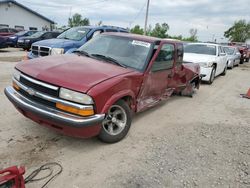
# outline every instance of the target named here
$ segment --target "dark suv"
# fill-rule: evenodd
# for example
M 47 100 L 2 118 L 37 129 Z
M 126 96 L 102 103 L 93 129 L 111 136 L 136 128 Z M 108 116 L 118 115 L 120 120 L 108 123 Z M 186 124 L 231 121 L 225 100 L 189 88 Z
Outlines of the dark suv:
M 112 26 L 82 26 L 80 27 L 74 27 L 69 29 L 65 31 L 55 39 L 45 40 L 34 43 L 32 46 L 31 52 L 28 54 L 28 58 L 31 59 L 43 56 L 54 55 L 69 53 L 73 52 L 83 45 L 88 41 L 99 34 L 105 32 L 116 32 L 129 33 L 126 29 L 118 27 Z
M 17 42 L 17 47 L 22 48 L 25 50 L 29 50 L 30 49 L 32 44 L 35 42 L 48 39 L 56 38 L 60 33 L 61 32 L 53 31 L 39 31 L 34 34 L 30 36 L 26 37 L 20 37 Z

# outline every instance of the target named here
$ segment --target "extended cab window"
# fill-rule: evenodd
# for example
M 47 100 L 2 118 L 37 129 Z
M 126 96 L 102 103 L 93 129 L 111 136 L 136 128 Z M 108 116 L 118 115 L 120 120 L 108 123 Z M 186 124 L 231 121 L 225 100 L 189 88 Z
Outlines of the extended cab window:
M 170 44 L 164 44 L 161 49 L 151 69 L 153 73 L 154 72 L 164 70 L 171 69 L 173 67 L 175 50 L 174 45 Z
M 184 51 L 183 44 L 177 44 L 177 58 L 176 63 L 177 65 L 181 65 L 183 62 L 183 55 Z

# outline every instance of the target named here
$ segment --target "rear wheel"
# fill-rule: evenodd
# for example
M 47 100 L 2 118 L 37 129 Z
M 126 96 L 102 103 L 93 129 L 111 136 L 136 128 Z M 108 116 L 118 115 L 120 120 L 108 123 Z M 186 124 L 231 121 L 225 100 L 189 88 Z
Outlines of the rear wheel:
M 210 85 L 212 84 L 215 78 L 215 75 L 216 69 L 214 65 L 213 68 L 211 72 L 210 78 L 208 82 Z
M 126 102 L 122 100 L 120 100 L 114 104 L 110 107 L 106 116 L 106 117 L 102 123 L 102 128 L 98 137 L 101 141 L 108 143 L 114 143 L 119 141 L 123 139 L 127 134 L 130 128 L 132 120 L 131 110 Z

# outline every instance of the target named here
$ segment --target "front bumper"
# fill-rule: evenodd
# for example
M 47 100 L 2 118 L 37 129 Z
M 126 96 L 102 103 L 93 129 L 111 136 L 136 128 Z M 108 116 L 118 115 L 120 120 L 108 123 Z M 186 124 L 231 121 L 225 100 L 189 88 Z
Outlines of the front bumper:
M 82 117 L 63 112 L 55 109 L 53 109 L 38 103 L 30 100 L 18 93 L 13 87 L 9 86 L 9 87 L 5 88 L 5 94 L 8 98 L 21 113 L 31 119 L 50 128 L 55 128 L 61 132 L 67 135 L 79 137 L 89 137 L 94 136 L 98 134 L 100 130 L 100 126 L 99 126 L 104 119 L 106 114 L 98 114 L 88 117 Z M 86 131 L 82 130 L 86 128 Z
M 0 48 L 7 48 L 8 46 L 6 42 L 1 42 L 0 44 Z
M 17 47 L 20 48 L 26 48 L 27 49 L 31 47 L 32 46 L 28 43 L 22 42 L 17 42 Z
M 209 81 L 210 79 L 211 74 L 212 70 L 212 67 L 200 67 L 200 73 L 202 76 L 202 81 Z

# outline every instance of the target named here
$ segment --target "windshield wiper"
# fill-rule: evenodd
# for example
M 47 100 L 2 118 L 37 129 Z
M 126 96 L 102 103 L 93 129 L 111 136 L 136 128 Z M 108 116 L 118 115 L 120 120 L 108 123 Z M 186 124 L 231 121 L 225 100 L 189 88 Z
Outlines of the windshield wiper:
M 127 66 L 126 66 L 123 64 L 122 64 L 115 59 L 109 56 L 107 56 L 99 54 L 91 54 L 91 56 L 97 57 L 102 59 L 113 63 L 122 67 L 127 68 Z
M 72 53 L 78 53 L 85 56 L 90 57 L 91 56 L 88 52 L 80 50 L 76 50 Z

